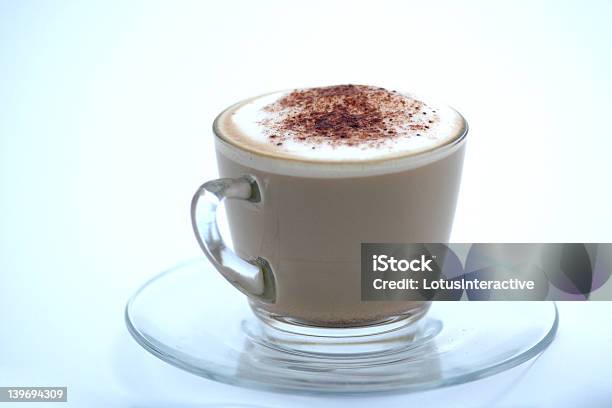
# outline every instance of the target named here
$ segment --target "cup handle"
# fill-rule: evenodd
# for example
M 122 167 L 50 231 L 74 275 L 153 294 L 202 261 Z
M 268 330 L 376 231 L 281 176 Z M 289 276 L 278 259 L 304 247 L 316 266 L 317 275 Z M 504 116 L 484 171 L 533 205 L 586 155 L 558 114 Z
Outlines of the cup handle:
M 218 205 L 225 199 L 236 199 L 256 203 L 261 202 L 261 193 L 255 178 L 248 176 L 237 178 L 224 178 L 208 181 L 198 188 L 191 202 L 191 217 L 192 225 L 197 241 L 209 260 L 222 275 L 239 290 L 248 296 L 270 303 L 275 302 L 275 280 L 269 263 L 264 259 L 260 257 L 248 260 L 243 259 L 227 247 L 219 231 L 216 217 Z

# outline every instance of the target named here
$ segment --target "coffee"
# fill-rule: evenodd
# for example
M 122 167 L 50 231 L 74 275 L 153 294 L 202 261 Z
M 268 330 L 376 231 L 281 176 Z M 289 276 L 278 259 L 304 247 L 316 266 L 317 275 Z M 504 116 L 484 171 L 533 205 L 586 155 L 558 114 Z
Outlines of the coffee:
M 226 200 L 226 210 L 236 253 L 244 259 L 264 259 L 274 278 L 273 301 L 250 296 L 251 306 L 260 317 L 316 326 L 348 327 L 378 324 L 392 319 L 417 318 L 425 313 L 429 304 L 421 302 L 362 302 L 360 295 L 360 244 L 367 242 L 445 242 L 449 239 L 459 186 L 467 127 L 463 118 L 451 108 L 430 104 L 408 95 L 369 86 L 344 85 L 269 94 L 236 104 L 219 115 L 214 124 L 218 162 L 221 178 L 251 177 L 256 182 L 260 198 L 257 203 L 247 200 Z
M 218 129 L 233 143 L 246 149 L 279 158 L 296 160 L 345 162 L 350 161 L 368 161 L 394 158 L 417 153 L 442 145 L 464 131 L 465 123 L 462 117 L 452 109 L 442 106 L 432 106 L 412 96 L 369 86 L 345 85 L 273 93 L 245 101 L 224 112 L 217 121 Z

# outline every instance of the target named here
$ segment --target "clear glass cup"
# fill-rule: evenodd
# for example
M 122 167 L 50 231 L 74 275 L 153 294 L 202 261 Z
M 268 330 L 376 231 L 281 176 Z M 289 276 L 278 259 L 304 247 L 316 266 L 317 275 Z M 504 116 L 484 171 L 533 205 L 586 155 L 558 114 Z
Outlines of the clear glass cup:
M 248 298 L 253 311 L 267 325 L 298 334 L 305 334 L 325 328 L 345 336 L 366 331 L 371 334 L 388 331 L 391 325 L 408 324 L 421 318 L 431 305 L 425 301 L 361 301 L 360 244 L 366 242 L 447 242 L 450 235 L 460 182 L 467 130 L 466 122 L 442 145 L 429 150 L 384 160 L 328 162 L 315 162 L 272 155 L 234 142 L 220 124 L 226 114 L 238 107 L 240 103 L 219 114 L 213 126 L 220 178 L 205 183 L 195 192 L 191 207 L 193 229 L 201 248 L 218 271 Z M 218 205 L 224 199 L 235 251 L 228 248 L 220 235 L 216 219 Z

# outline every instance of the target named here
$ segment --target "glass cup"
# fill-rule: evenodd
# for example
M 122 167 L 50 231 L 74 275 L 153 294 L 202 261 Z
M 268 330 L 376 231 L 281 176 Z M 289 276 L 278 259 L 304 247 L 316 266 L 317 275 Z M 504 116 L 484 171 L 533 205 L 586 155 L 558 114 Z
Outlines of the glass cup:
M 365 302 L 361 300 L 360 251 L 361 243 L 447 242 L 450 235 L 459 189 L 467 130 L 466 121 L 444 145 L 420 152 L 381 160 L 320 162 L 288 158 L 244 146 L 235 142 L 220 125 L 220 120 L 240 103 L 229 108 L 218 116 L 213 125 L 220 178 L 205 183 L 196 191 L 191 204 L 192 223 L 198 243 L 210 261 L 223 276 L 247 297 L 256 316 L 267 325 L 289 333 L 304 334 L 327 332 L 342 333 L 342 337 L 388 331 L 390 327 L 412 323 L 425 315 L 430 305 L 427 301 L 383 301 Z M 235 252 L 228 248 L 219 232 L 216 219 L 218 206 L 224 200 Z

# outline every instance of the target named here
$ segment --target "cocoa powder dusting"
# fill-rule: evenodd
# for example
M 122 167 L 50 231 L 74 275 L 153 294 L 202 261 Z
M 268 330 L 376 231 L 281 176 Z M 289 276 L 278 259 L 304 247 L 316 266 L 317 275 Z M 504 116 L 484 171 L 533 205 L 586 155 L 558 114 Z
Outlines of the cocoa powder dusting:
M 294 90 L 277 101 L 263 108 L 264 111 L 276 114 L 261 121 L 269 131 L 269 140 L 280 146 L 280 141 L 290 139 L 300 142 L 315 144 L 327 143 L 333 146 L 342 145 L 353 146 L 359 144 L 375 146 L 403 135 L 415 135 L 414 131 L 428 129 L 427 125 L 437 120 L 437 114 L 426 115 L 427 106 L 422 102 L 383 88 L 351 84 L 335 86 Z M 427 116 L 416 115 L 418 111 Z

